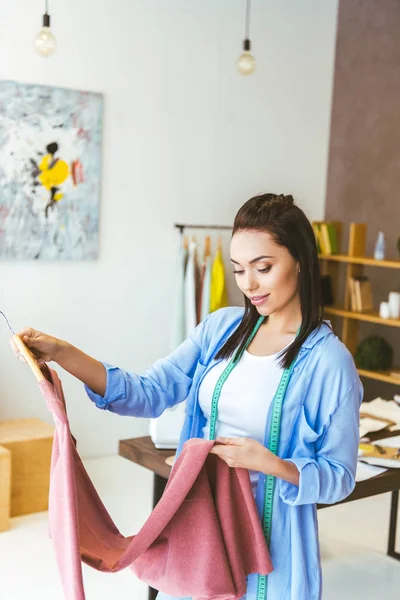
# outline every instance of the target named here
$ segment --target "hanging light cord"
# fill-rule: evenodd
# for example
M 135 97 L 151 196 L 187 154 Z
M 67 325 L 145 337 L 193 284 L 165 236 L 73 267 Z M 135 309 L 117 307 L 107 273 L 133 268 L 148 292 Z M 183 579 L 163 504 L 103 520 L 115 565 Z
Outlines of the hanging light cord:
M 249 39 L 250 37 L 250 22 L 251 4 L 251 0 L 246 0 L 246 10 L 245 29 L 245 39 Z
M 48 14 L 48 0 L 45 0 L 45 14 Z
M 15 333 L 13 329 L 12 329 L 6 316 L 1 310 L 0 312 L 0 316 L 1 314 L 4 318 L 6 322 L 8 327 L 13 334 L 14 336 L 15 334 Z

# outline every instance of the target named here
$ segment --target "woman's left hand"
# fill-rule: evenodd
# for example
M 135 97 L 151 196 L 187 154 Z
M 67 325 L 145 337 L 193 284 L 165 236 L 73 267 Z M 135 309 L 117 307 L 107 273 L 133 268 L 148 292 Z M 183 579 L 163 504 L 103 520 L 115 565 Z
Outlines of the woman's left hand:
M 246 438 L 239 438 L 217 437 L 216 443 L 209 452 L 217 455 L 231 467 L 243 468 L 262 472 L 268 474 L 274 474 L 279 468 L 278 464 L 281 460 L 260 443 L 252 439 Z

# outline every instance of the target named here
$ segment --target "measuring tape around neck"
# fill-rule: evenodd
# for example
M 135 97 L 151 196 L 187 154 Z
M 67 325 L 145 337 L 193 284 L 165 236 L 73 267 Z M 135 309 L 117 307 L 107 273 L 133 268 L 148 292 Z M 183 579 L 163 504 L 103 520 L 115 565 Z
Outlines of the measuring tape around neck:
M 268 448 L 273 454 L 277 454 L 280 435 L 281 418 L 283 402 L 286 391 L 294 365 L 294 360 L 290 367 L 284 370 L 276 393 L 273 399 L 272 415 L 270 429 Z M 259 328 L 264 321 L 264 317 L 260 317 L 240 354 L 232 358 L 218 380 L 213 393 L 210 420 L 210 429 L 209 440 L 215 440 L 215 436 L 218 408 L 218 402 L 221 394 L 222 388 L 228 377 L 253 339 Z M 269 547 L 271 535 L 273 501 L 276 477 L 267 474 L 265 486 L 263 518 L 263 530 L 267 545 Z M 266 600 L 267 596 L 267 576 L 263 575 L 258 575 L 257 600 Z M 296 338 L 300 329 L 299 327 Z

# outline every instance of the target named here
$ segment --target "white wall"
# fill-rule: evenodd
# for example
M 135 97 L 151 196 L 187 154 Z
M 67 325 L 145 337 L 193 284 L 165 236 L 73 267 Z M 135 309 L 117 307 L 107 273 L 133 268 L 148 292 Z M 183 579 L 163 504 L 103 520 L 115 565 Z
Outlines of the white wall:
M 249 196 L 262 191 L 293 193 L 310 218 L 323 217 L 336 23 L 337 0 L 307 0 L 253 1 L 251 34 L 258 70 L 248 79 L 237 74 L 234 61 L 240 52 L 244 26 L 244 0 L 114 0 L 52 0 L 50 7 L 59 46 L 56 56 L 43 60 L 32 52 L 32 39 L 39 27 L 44 2 L 37 0 L 4 2 L 0 14 L 0 78 L 104 92 L 105 99 L 100 251 L 98 261 L 68 263 L 0 262 L 0 305 L 17 331 L 27 325 L 65 339 L 96 357 L 138 372 L 169 351 L 177 231 L 172 226 L 175 221 L 230 224 L 238 208 Z M 148 433 L 148 421 L 119 417 L 97 409 L 88 401 L 81 384 L 59 368 L 64 385 L 72 429 L 84 456 L 116 453 L 118 440 Z M 53 422 L 28 368 L 12 357 L 7 329 L 0 323 L 0 419 L 34 417 Z

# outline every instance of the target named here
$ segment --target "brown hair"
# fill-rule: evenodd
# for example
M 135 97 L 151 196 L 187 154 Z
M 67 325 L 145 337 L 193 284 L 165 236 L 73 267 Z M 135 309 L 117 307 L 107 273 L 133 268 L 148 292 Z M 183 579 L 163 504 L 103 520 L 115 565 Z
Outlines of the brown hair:
M 278 245 L 286 247 L 292 256 L 300 264 L 299 286 L 302 321 L 299 333 L 294 341 L 280 356 L 280 367 L 288 368 L 295 359 L 302 344 L 312 331 L 322 323 L 323 306 L 322 301 L 319 262 L 315 237 L 311 224 L 302 210 L 295 204 L 292 196 L 288 195 L 267 193 L 250 198 L 239 210 L 234 221 L 232 236 L 238 231 L 249 230 L 264 231 L 269 233 Z M 230 358 L 236 351 L 236 357 L 240 353 L 260 316 L 255 306 L 250 301 L 245 295 L 245 311 L 241 323 L 218 352 L 216 358 Z

